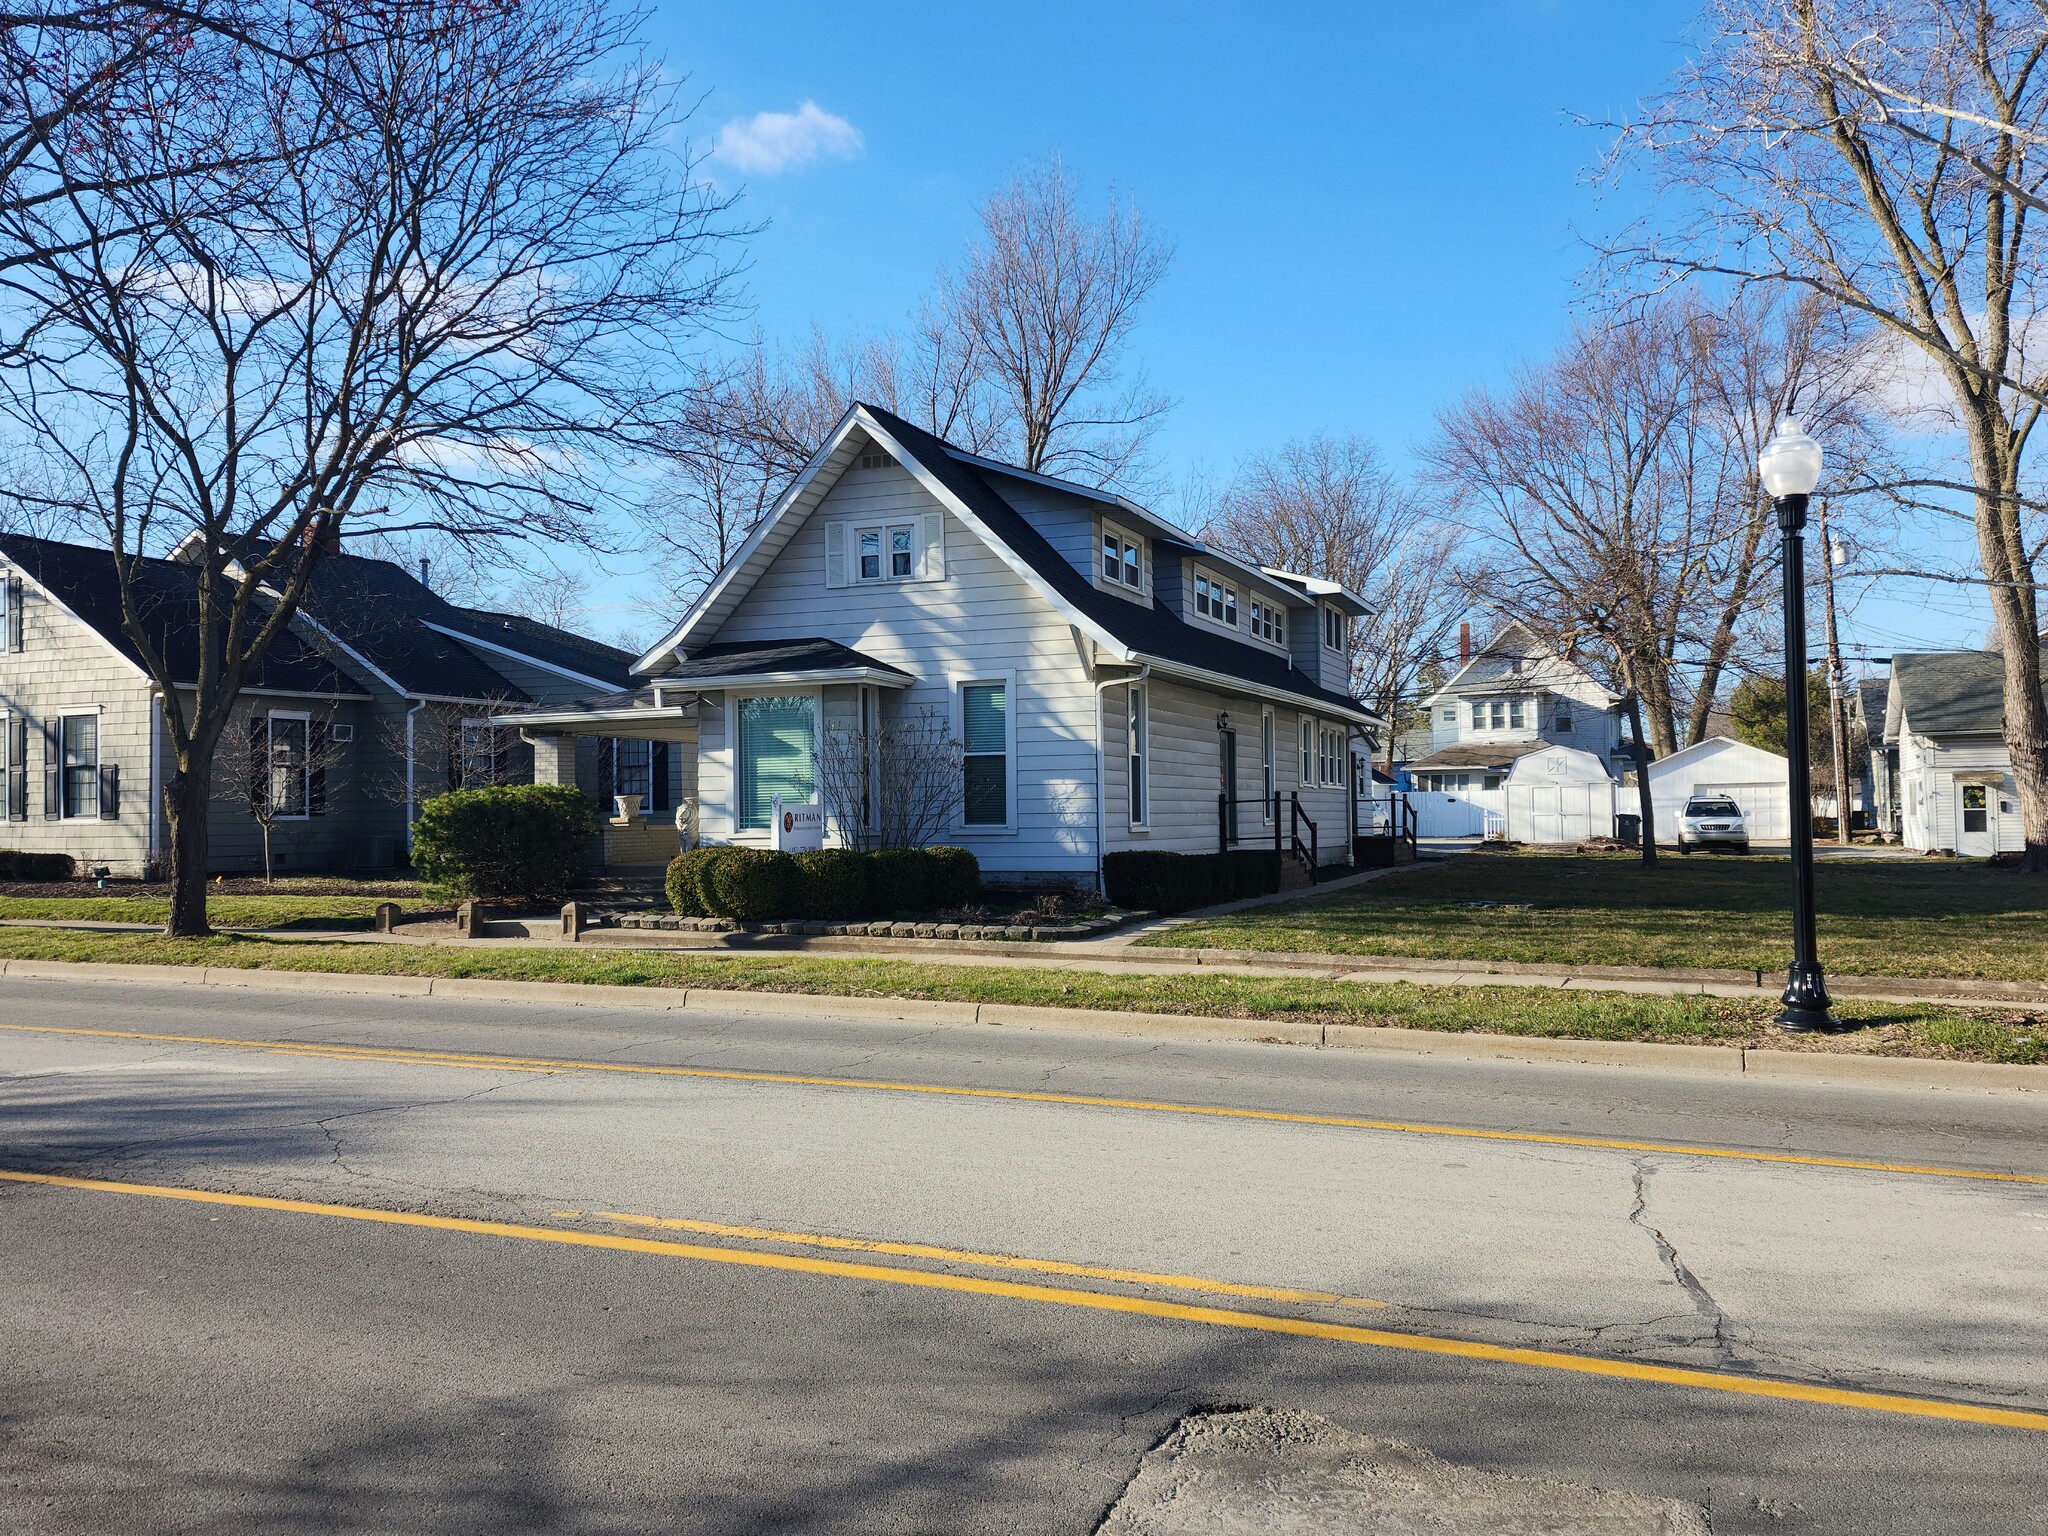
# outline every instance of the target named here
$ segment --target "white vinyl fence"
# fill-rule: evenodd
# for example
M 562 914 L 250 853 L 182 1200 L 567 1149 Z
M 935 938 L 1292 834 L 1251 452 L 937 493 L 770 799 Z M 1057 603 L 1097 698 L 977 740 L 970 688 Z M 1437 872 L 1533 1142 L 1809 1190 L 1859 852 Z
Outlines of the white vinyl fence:
M 1422 838 L 1445 838 L 1478 837 L 1484 833 L 1485 807 L 1470 796 L 1449 792 L 1411 791 L 1407 797 L 1417 815 L 1417 837 Z

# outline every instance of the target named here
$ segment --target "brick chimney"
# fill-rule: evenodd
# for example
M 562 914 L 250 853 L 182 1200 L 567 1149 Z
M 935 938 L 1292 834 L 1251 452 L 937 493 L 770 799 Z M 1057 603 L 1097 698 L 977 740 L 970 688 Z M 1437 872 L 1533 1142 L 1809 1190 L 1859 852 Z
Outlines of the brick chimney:
M 1469 622 L 1461 622 L 1459 632 L 1459 662 L 1461 667 L 1469 663 L 1472 651 L 1471 628 Z
M 339 554 L 341 549 L 340 519 L 332 514 L 320 514 L 305 526 L 302 537 L 304 547 L 317 547 L 322 554 Z

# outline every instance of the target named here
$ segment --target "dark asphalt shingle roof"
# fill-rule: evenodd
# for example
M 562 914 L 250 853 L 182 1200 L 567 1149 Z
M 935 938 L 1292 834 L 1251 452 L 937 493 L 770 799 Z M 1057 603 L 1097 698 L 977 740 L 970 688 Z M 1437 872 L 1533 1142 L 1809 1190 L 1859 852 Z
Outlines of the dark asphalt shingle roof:
M 1895 654 L 1892 677 L 1908 727 L 1917 735 L 1998 734 L 2003 730 L 2004 661 L 1996 652 L 1978 652 Z
M 1451 744 L 1426 757 L 1406 765 L 1411 772 L 1432 770 L 1506 767 L 1526 756 L 1553 744 L 1542 740 L 1486 743 L 1469 742 Z
M 450 607 L 453 619 L 436 618 L 431 621 L 567 670 L 623 686 L 628 685 L 634 654 L 521 615 L 486 610 Z
M 124 628 L 118 579 L 110 550 L 19 535 L 0 535 L 0 553 L 80 618 L 125 657 L 141 667 L 141 653 Z M 193 567 L 179 562 L 141 557 L 134 563 L 132 580 L 143 629 L 177 682 L 196 683 L 199 669 L 198 591 Z M 361 685 L 290 631 L 278 636 L 257 668 L 244 680 L 244 687 L 362 696 Z
M 662 678 L 663 683 L 726 675 L 768 675 L 791 672 L 839 670 L 862 667 L 893 673 L 911 682 L 912 675 L 888 663 L 877 660 L 839 642 L 819 637 L 769 642 L 735 642 L 709 645 L 671 668 Z
M 1867 677 L 1858 680 L 1857 687 L 1862 714 L 1873 741 L 1882 740 L 1890 688 L 1889 677 Z
M 955 458 L 944 441 L 879 407 L 864 405 L 872 416 L 1066 601 L 1130 649 L 1145 655 L 1233 677 L 1257 688 L 1308 698 L 1356 714 L 1365 708 L 1353 697 L 1329 690 L 1276 654 L 1190 626 L 1162 606 L 1144 606 L 1099 590 L 1078 568 L 1057 552 L 1043 534 L 994 489 L 977 469 Z

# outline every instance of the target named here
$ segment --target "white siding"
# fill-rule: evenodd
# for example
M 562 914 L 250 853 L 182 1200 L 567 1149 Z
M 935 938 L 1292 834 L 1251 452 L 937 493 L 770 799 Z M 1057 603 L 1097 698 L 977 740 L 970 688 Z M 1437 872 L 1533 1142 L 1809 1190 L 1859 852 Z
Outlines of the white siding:
M 1989 802 L 1997 852 L 2018 851 L 2025 846 L 2008 752 L 2002 741 L 1984 738 L 1928 738 L 1915 735 L 1907 722 L 1900 734 L 1900 789 L 1903 842 L 1914 850 L 1958 850 L 1957 776 L 2000 775 Z M 2013 813 L 2002 813 L 2003 804 L 2015 806 Z
M 1092 880 L 1095 867 L 1093 688 L 1084 671 L 1073 633 L 1004 562 L 950 515 L 945 516 L 946 574 L 943 580 L 825 587 L 823 525 L 832 519 L 879 520 L 932 513 L 938 506 L 906 471 L 893 467 L 847 475 L 835 486 L 717 633 L 720 643 L 823 637 L 914 674 L 920 682 L 900 695 L 894 707 L 938 710 L 951 720 L 960 681 L 1013 677 L 1014 758 L 1009 771 L 1014 831 L 988 832 L 957 825 L 946 837 L 973 850 L 989 873 L 1052 874 Z M 700 773 L 707 838 L 731 838 L 731 770 L 722 713 L 704 724 Z

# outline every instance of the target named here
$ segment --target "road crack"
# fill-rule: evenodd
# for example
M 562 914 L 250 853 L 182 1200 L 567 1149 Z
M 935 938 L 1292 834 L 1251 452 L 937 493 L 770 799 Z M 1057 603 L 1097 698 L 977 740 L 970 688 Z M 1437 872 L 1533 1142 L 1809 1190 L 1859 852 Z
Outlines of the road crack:
M 1666 1269 L 1691 1300 L 1698 1317 L 1712 1325 L 1711 1347 L 1724 1362 L 1732 1362 L 1737 1355 L 1730 1334 L 1730 1322 L 1724 1310 L 1684 1260 L 1662 1229 L 1652 1224 L 1647 1218 L 1648 1182 L 1657 1170 L 1648 1158 L 1633 1158 L 1632 1183 L 1634 1202 L 1628 1218 L 1630 1223 L 1649 1234 Z

